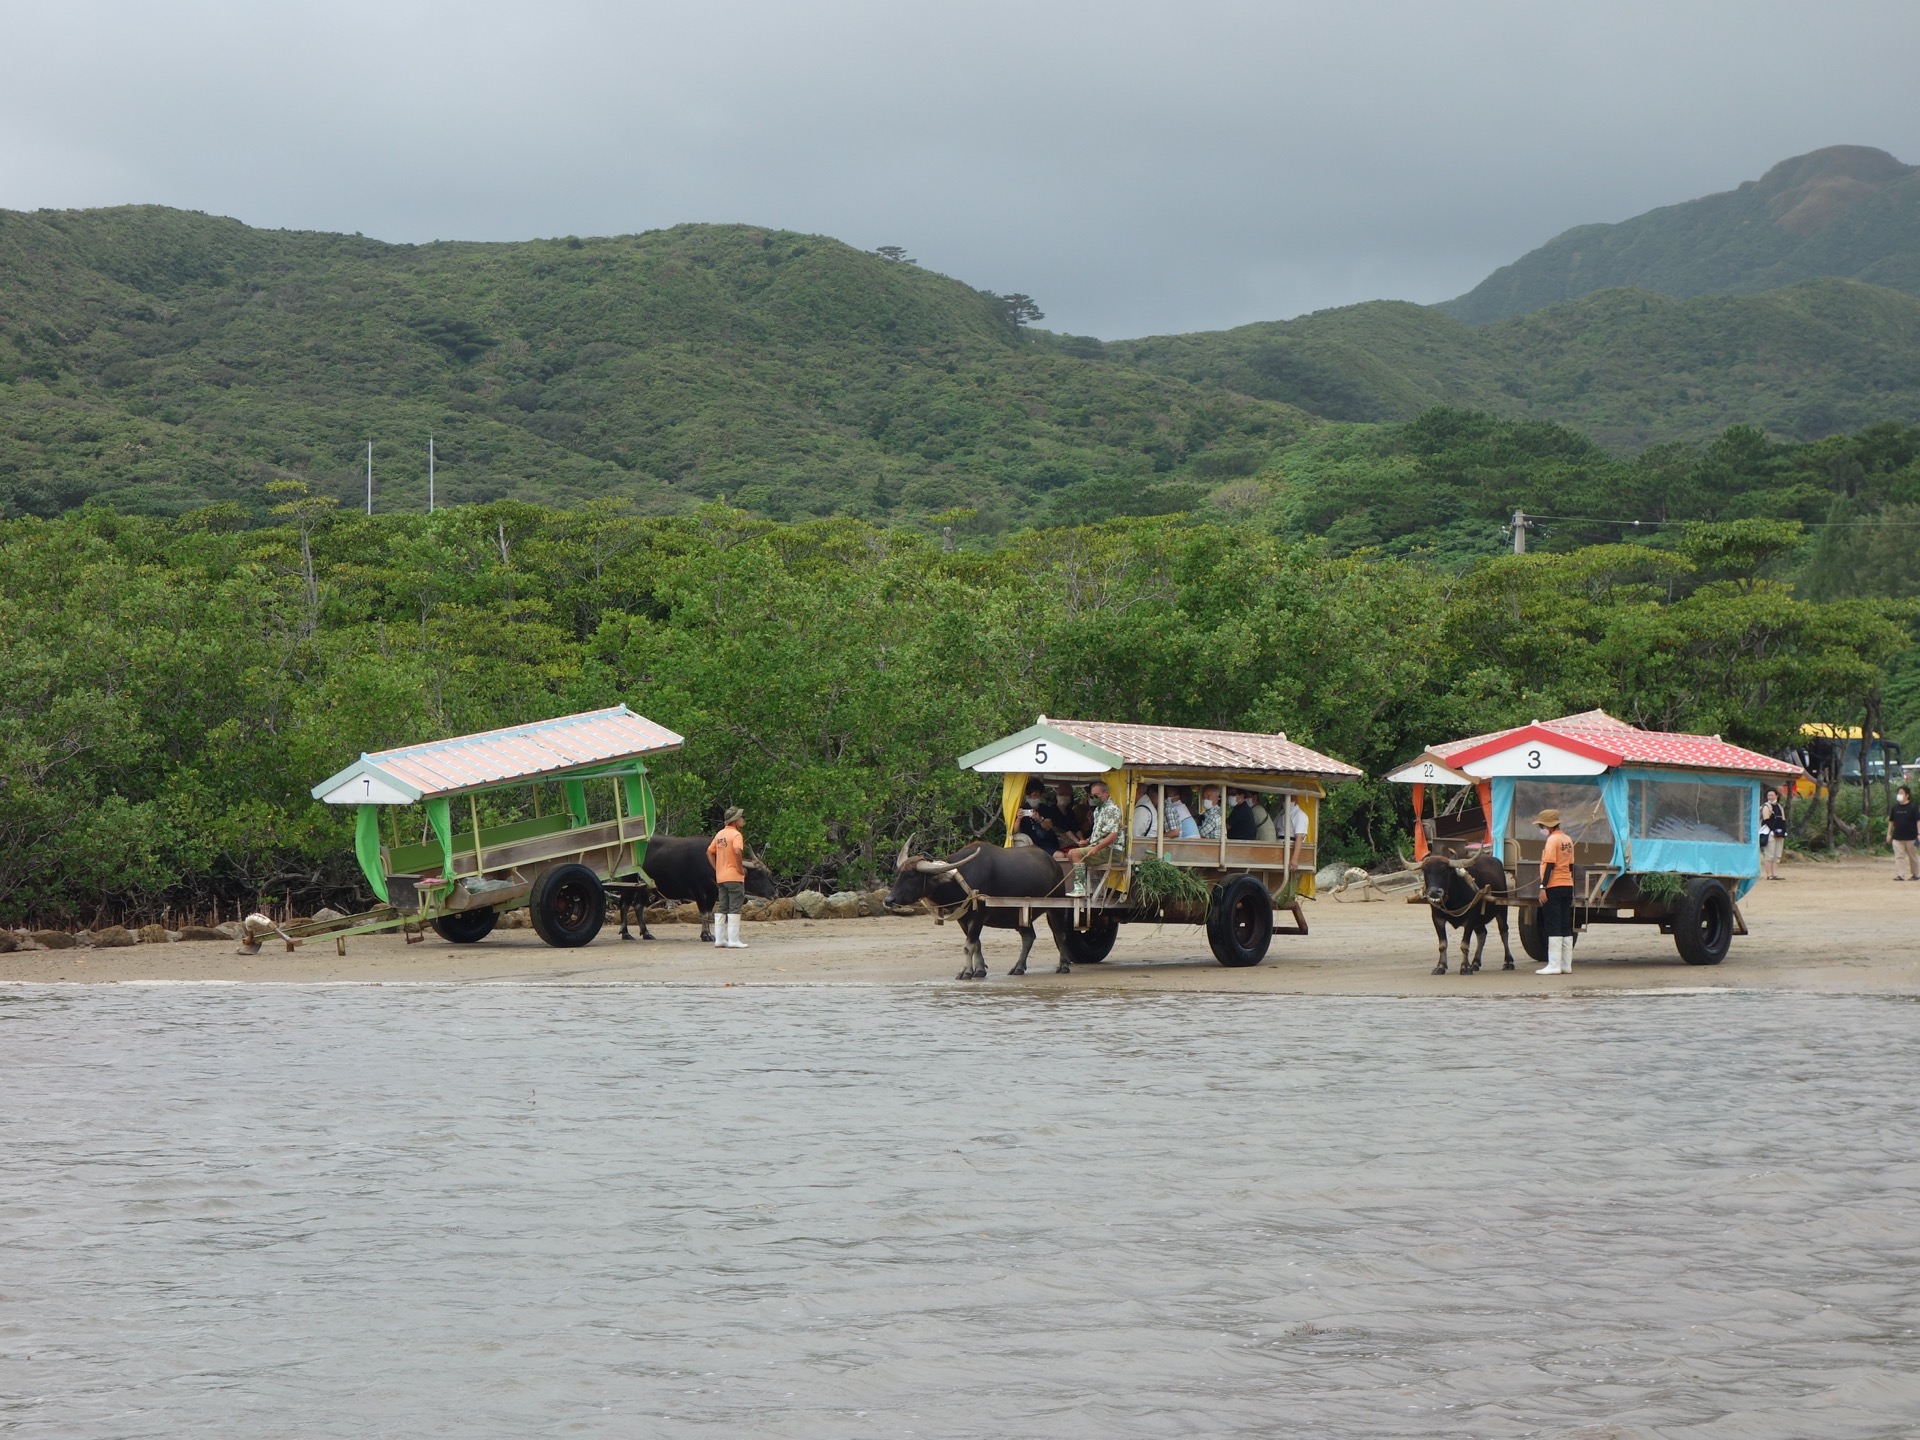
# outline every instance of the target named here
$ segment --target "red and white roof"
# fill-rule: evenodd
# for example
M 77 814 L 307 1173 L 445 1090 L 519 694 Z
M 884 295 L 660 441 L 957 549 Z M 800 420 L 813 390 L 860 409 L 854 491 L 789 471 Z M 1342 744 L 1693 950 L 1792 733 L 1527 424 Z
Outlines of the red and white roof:
M 1418 780 L 1425 761 L 1432 761 L 1457 776 L 1481 777 L 1494 774 L 1545 774 L 1594 773 L 1624 765 L 1785 777 L 1799 775 L 1799 766 L 1722 741 L 1719 737 L 1639 729 L 1598 709 L 1436 745 L 1388 778 Z M 1543 763 L 1516 770 L 1507 763 L 1511 756 L 1536 752 L 1543 756 Z
M 676 750 L 684 743 L 681 736 L 622 706 L 364 755 L 353 765 L 313 788 L 314 798 L 336 804 L 404 804 L 423 799 L 551 778 L 584 769 Z
M 960 766 L 987 773 L 1093 773 L 1113 769 L 1184 770 L 1215 774 L 1283 774 L 1339 779 L 1359 777 L 1359 769 L 1275 734 L 1125 723 L 1052 719 L 1043 715 L 1035 725 L 960 758 Z

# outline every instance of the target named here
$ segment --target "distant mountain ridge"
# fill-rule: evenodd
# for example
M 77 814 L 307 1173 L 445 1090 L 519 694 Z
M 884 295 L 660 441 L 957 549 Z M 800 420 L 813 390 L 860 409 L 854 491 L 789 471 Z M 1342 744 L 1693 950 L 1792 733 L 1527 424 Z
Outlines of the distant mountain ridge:
M 1824 148 L 1782 162 L 1734 190 L 1664 207 L 1618 223 L 1579 226 L 1493 273 L 1472 290 L 1438 307 L 1466 323 L 1483 326 L 1606 289 L 1634 287 L 1682 299 L 1709 294 L 1750 294 L 1817 277 L 1841 277 L 1920 294 L 1920 170 L 1879 149 L 1850 145 Z

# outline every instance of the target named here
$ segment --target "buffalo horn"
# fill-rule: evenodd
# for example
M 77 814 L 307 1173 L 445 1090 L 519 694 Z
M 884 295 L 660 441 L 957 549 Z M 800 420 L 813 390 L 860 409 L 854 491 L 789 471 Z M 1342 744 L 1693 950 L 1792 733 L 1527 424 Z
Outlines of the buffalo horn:
M 932 874 L 945 874 L 957 870 L 958 866 L 948 862 L 932 860 L 917 861 L 913 867 L 919 873 Z

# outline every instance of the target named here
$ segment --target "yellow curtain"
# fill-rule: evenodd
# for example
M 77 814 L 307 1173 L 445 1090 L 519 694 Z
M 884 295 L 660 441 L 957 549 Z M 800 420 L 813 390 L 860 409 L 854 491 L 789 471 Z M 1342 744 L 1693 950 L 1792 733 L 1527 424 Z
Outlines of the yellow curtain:
M 1120 838 L 1108 853 L 1117 864 L 1123 860 L 1130 846 L 1132 817 L 1135 800 L 1133 776 L 1123 769 L 1106 771 L 1102 777 L 1121 813 L 1121 827 Z M 1122 862 L 1109 877 L 1109 887 L 1123 894 L 1128 889 L 1128 876 Z
M 1023 773 L 1008 773 L 1003 776 L 1002 808 L 1005 825 L 1004 847 L 1011 847 L 1017 832 L 1017 817 L 1023 801 L 1028 776 Z

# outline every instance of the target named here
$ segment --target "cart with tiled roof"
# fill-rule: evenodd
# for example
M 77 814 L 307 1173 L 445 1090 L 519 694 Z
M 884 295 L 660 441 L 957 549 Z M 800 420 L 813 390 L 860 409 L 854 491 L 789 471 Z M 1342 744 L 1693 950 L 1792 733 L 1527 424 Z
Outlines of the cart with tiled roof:
M 468 944 L 484 939 L 504 913 L 526 907 L 535 931 L 550 945 L 569 947 L 590 943 L 605 919 L 607 885 L 645 883 L 644 861 L 656 814 L 644 760 L 680 749 L 683 737 L 622 706 L 372 753 L 312 788 L 315 800 L 356 808 L 356 856 L 379 905 L 363 914 L 291 928 L 289 938 L 350 935 L 400 929 L 412 940 L 431 928 L 451 943 Z
M 1035 724 L 959 758 L 961 768 L 1000 776 L 1007 845 L 1015 843 L 1019 805 L 1028 781 L 1105 781 L 1122 814 L 1124 842 L 1107 865 L 1092 867 L 1087 893 L 1042 899 L 981 897 L 982 903 L 1035 911 L 1058 908 L 1071 916 L 1071 938 L 1063 942 L 1073 963 L 1094 963 L 1110 954 L 1120 923 L 1203 923 L 1215 957 L 1227 966 L 1257 965 L 1268 950 L 1277 912 L 1291 917 L 1292 924 L 1278 933 L 1308 933 L 1299 898 L 1312 895 L 1325 787 L 1360 776 L 1359 769 L 1290 740 L 1285 735 L 1126 723 L 1051 719 L 1043 715 Z M 1168 788 L 1208 786 L 1244 791 L 1265 797 L 1283 816 L 1289 803 L 1305 818 L 1303 831 L 1281 822 L 1272 841 L 1226 838 L 1184 839 L 1168 836 L 1157 822 L 1152 837 L 1132 836 L 1136 802 L 1151 797 L 1155 816 L 1166 816 Z M 1142 899 L 1135 872 L 1148 857 L 1194 875 L 1204 886 L 1207 900 Z
M 1521 944 L 1534 959 L 1546 959 L 1538 918 L 1541 841 L 1532 821 L 1542 809 L 1557 809 L 1575 849 L 1575 927 L 1599 923 L 1648 923 L 1673 936 L 1680 956 L 1690 964 L 1717 964 L 1746 925 L 1737 904 L 1759 877 L 1758 810 L 1763 786 L 1784 787 L 1800 777 L 1799 767 L 1710 736 L 1645 730 L 1595 710 L 1432 746 L 1386 777 L 1413 787 L 1416 857 L 1437 853 L 1460 860 L 1491 851 L 1508 873 L 1510 903 L 1519 907 Z

